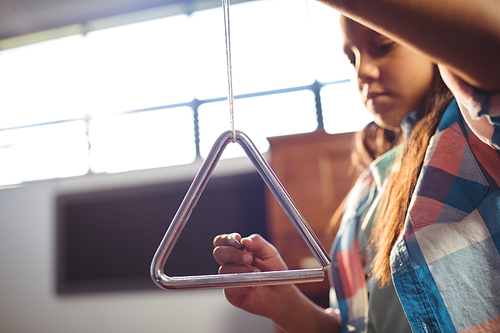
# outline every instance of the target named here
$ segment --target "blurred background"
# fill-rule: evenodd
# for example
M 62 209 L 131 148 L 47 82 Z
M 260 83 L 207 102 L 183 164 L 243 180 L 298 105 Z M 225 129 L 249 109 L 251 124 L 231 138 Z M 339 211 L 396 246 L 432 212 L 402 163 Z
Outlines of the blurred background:
M 168 332 L 274 332 L 272 321 L 242 312 L 227 303 L 220 290 L 164 292 L 151 285 L 148 268 L 153 254 L 199 166 L 219 135 L 230 128 L 223 15 L 220 1 L 204 0 L 0 0 L 0 332 L 131 332 L 157 330 Z M 270 139 L 322 132 L 336 137 L 362 129 L 371 119 L 358 100 L 350 79 L 353 74 L 342 52 L 337 12 L 312 0 L 233 0 L 230 7 L 235 128 L 244 131 L 270 160 Z M 206 274 L 218 268 L 211 258 L 211 240 L 218 232 L 268 233 L 269 200 L 251 164 L 238 144 L 227 146 L 203 200 L 174 256 L 172 275 Z

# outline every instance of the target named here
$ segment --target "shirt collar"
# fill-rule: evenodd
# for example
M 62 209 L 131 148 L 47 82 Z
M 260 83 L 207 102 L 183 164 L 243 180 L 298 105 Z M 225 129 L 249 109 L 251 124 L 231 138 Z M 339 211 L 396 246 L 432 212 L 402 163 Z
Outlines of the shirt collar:
M 424 116 L 424 112 L 423 108 L 420 108 L 416 110 L 407 115 L 403 120 L 401 124 L 401 128 L 404 134 L 404 139 L 406 140 L 411 133 L 415 126 L 417 122 L 423 118 Z
M 381 190 L 388 177 L 393 170 L 395 171 L 400 168 L 400 159 L 396 159 L 400 153 L 402 149 L 402 145 L 399 145 L 380 156 L 371 163 L 369 167 L 372 173 L 374 180 L 379 191 Z

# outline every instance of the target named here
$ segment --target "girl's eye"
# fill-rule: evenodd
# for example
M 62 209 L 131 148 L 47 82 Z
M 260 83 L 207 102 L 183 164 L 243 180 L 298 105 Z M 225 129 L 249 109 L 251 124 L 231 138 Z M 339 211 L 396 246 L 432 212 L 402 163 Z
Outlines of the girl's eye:
M 382 50 L 387 51 L 391 49 L 394 44 L 394 42 L 387 42 L 389 43 L 384 43 L 379 45 L 379 49 Z
M 396 43 L 390 40 L 385 40 L 387 41 L 379 42 L 375 43 L 375 54 L 379 56 L 385 55 L 386 54 L 390 51 L 391 51 L 395 44 Z

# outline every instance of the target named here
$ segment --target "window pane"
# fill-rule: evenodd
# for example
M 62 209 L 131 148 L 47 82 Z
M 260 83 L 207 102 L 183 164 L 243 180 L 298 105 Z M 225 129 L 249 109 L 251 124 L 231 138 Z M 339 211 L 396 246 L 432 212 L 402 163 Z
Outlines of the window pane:
M 0 132 L 0 161 L 0 184 L 12 184 L 24 181 L 81 175 L 88 172 L 88 142 L 86 134 L 86 123 L 81 121 L 3 131 Z
M 117 172 L 130 170 L 150 168 L 194 162 L 196 154 L 195 150 L 192 108 L 184 107 L 116 116 L 96 118 L 90 122 L 91 158 L 91 169 L 95 172 Z
M 309 132 L 314 131 L 318 126 L 317 122 L 314 93 L 309 90 L 241 99 L 234 100 L 235 128 L 242 131 L 250 137 L 261 153 L 268 151 L 269 147 L 267 137 Z M 228 101 L 204 104 L 199 107 L 200 141 L 200 150 L 203 157 L 207 155 L 217 137 L 225 131 L 230 130 L 230 121 Z M 224 151 L 223 158 L 246 156 L 243 150 L 237 145 L 230 145 Z
M 171 17 L 102 30 L 89 33 L 85 40 L 87 71 L 87 85 L 89 89 L 88 101 L 90 113 L 94 116 L 191 101 L 193 97 L 190 72 L 191 40 L 189 26 L 189 17 L 185 15 Z
M 0 52 L 0 128 L 4 128 L 69 119 L 79 118 L 85 116 L 85 110 L 82 105 L 82 95 L 81 48 L 82 36 L 78 35 L 25 46 Z
M 265 1 L 252 1 L 239 4 L 230 7 L 233 81 L 235 95 L 311 84 L 315 80 L 311 62 L 311 48 L 309 42 L 309 28 L 307 18 L 307 8 L 304 0 L 267 0 Z M 197 58 L 195 62 L 197 76 L 194 82 L 196 89 L 195 93 L 197 98 L 202 99 L 225 96 L 227 95 L 226 59 L 224 37 L 223 13 L 221 8 L 193 13 L 194 31 Z
M 332 134 L 337 133 L 356 131 L 360 130 L 368 123 L 373 120 L 373 116 L 369 112 L 362 103 L 353 83 L 349 82 L 326 86 L 321 89 L 321 97 L 325 131 Z

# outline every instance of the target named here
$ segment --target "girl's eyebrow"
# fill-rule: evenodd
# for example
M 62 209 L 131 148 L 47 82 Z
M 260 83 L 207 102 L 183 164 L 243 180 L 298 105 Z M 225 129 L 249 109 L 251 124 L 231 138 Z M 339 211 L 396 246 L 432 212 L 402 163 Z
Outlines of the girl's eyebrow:
M 388 37 L 387 37 L 384 35 L 377 33 L 376 37 L 374 39 L 378 41 L 384 42 L 385 41 L 389 41 L 393 42 L 395 41 Z

